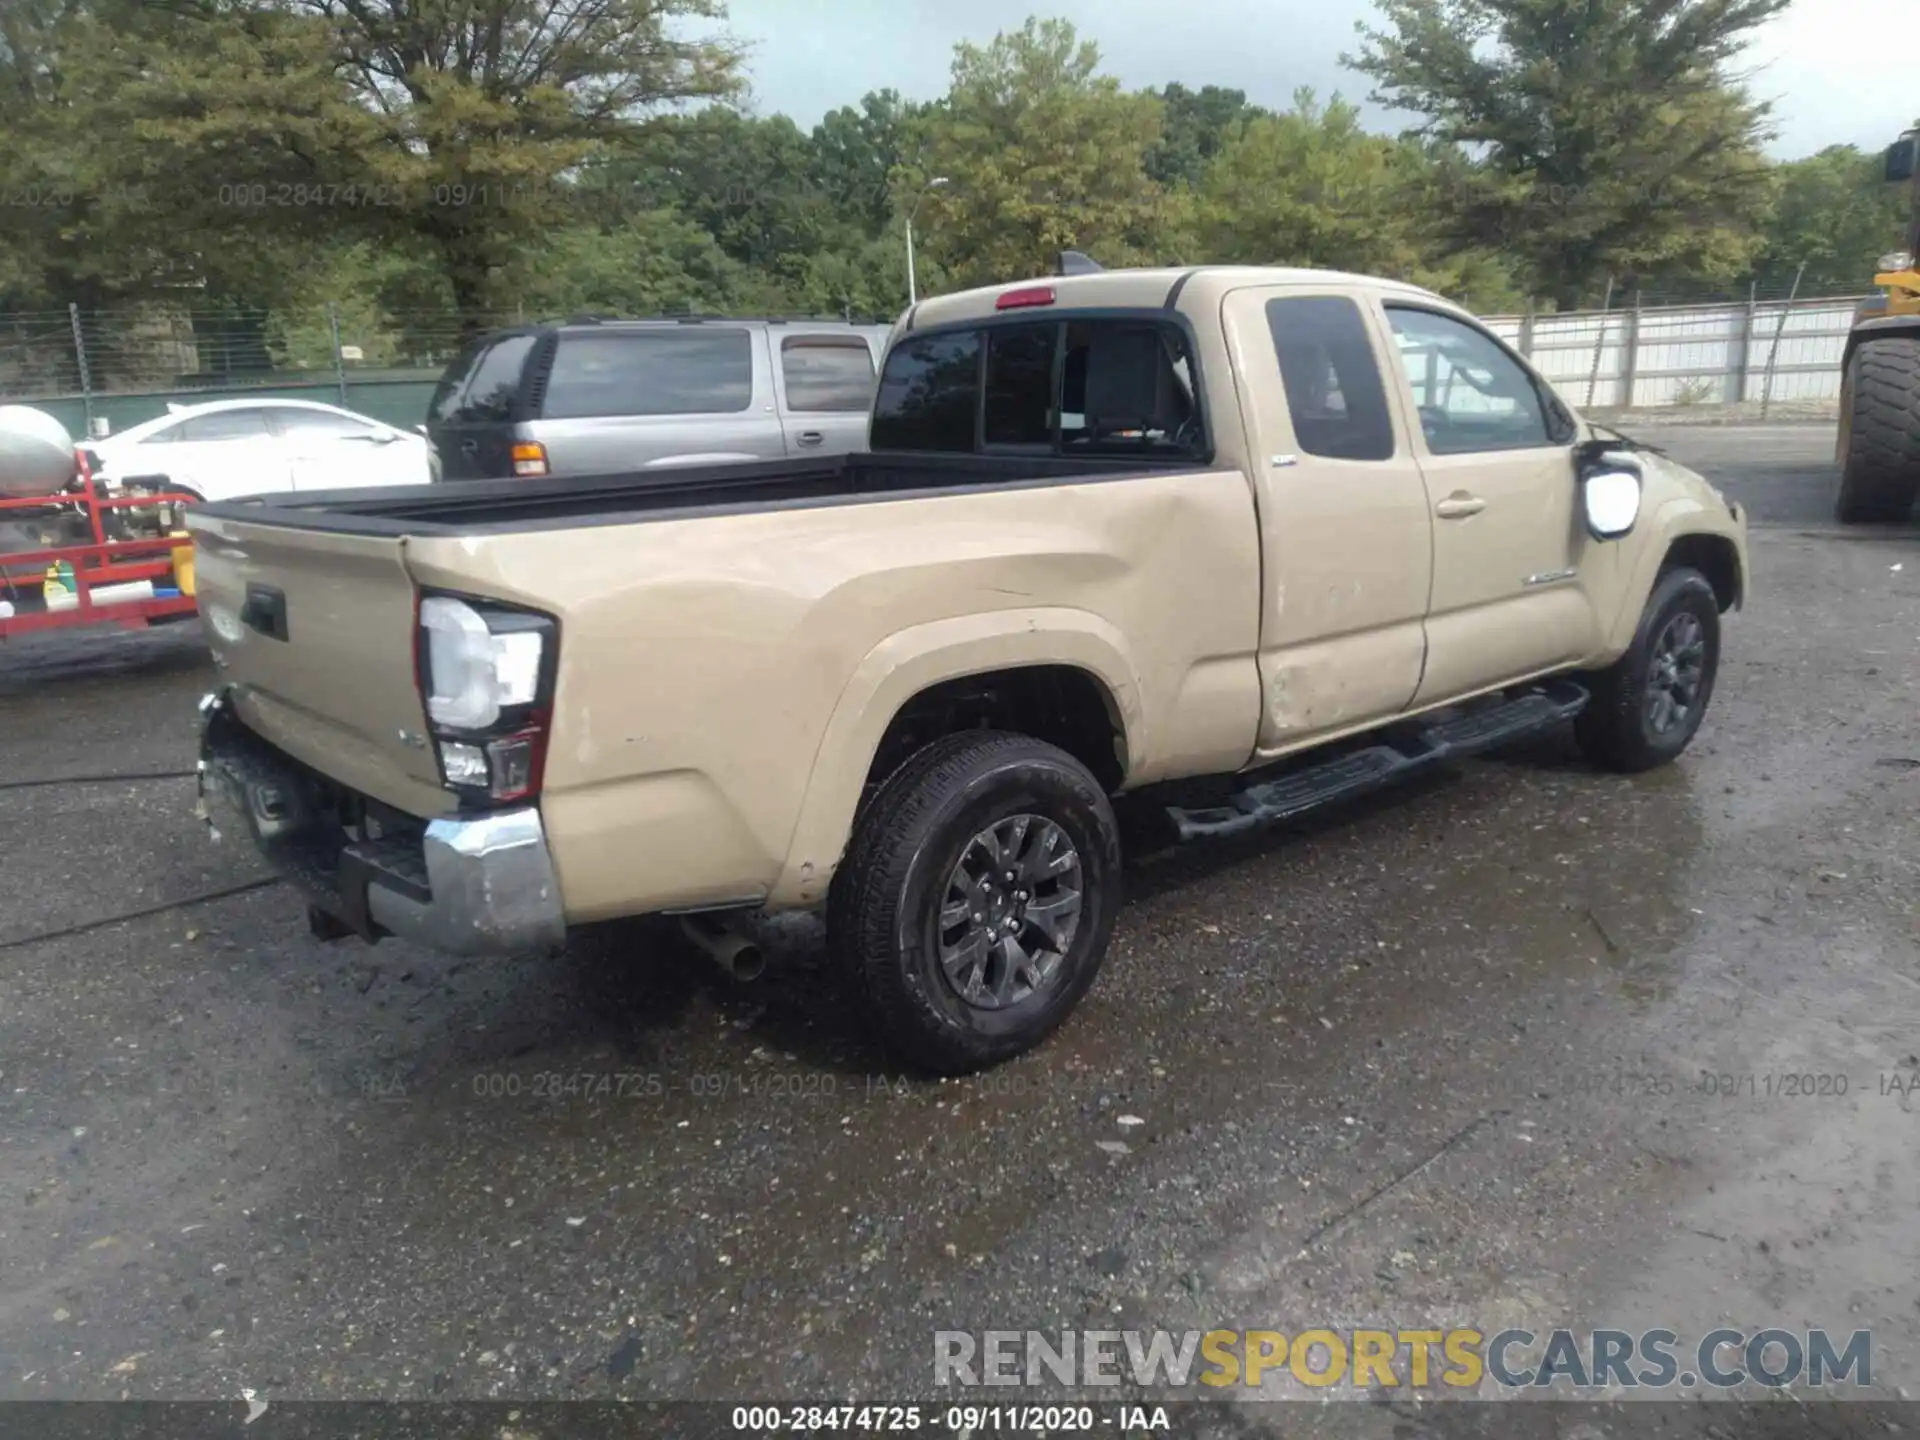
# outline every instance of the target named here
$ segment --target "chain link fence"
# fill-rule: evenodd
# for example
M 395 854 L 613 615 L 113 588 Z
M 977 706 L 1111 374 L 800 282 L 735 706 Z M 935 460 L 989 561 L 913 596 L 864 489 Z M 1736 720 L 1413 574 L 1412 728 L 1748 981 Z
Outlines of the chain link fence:
M 391 312 L 362 303 L 340 302 L 254 313 L 155 300 L 108 311 L 64 310 L 0 313 L 0 403 L 28 402 L 55 414 L 74 433 L 112 433 L 164 412 L 167 406 L 255 393 L 330 401 L 407 429 L 421 422 L 440 372 L 476 330 L 538 317 L 500 314 L 472 317 L 444 311 Z M 1558 313 L 1542 309 L 1489 317 L 1489 324 L 1535 364 L 1577 406 L 1604 409 L 1658 409 L 1693 415 L 1717 407 L 1830 411 L 1838 402 L 1842 348 L 1861 295 L 1812 298 L 1753 285 L 1742 294 L 1675 303 L 1655 293 L 1614 299 L 1601 310 Z
M 427 401 L 440 374 L 472 332 L 525 318 L 511 315 L 463 316 L 443 311 L 391 312 L 331 304 L 266 312 L 216 310 L 156 302 L 93 313 L 71 305 L 66 310 L 0 313 L 0 403 L 29 403 L 56 415 L 74 433 L 112 433 L 164 412 L 167 406 L 253 394 L 322 400 L 347 406 L 392 424 L 409 428 L 424 419 Z

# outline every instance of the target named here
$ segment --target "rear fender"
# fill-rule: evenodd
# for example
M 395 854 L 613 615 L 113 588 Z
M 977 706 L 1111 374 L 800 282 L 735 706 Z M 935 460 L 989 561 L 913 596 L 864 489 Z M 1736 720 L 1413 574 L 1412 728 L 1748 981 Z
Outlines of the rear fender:
M 831 878 L 851 835 L 858 805 L 883 736 L 902 707 L 918 693 L 939 682 L 1028 665 L 1072 665 L 1089 672 L 1105 686 L 1124 729 L 1128 764 L 1137 770 L 1148 753 L 1137 673 L 1119 630 L 1090 612 L 1061 608 L 998 611 L 939 620 L 892 634 L 868 653 L 846 684 L 822 737 L 782 871 L 768 900 L 773 905 L 813 905 L 825 899 Z

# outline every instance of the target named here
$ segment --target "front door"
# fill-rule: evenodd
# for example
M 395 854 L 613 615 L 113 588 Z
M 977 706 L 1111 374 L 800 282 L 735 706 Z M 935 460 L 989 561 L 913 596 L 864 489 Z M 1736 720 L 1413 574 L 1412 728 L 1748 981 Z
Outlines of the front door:
M 1262 759 L 1397 714 L 1412 702 L 1423 668 L 1433 525 L 1417 459 L 1390 402 L 1377 324 L 1354 294 L 1312 286 L 1265 286 L 1233 291 L 1226 300 L 1245 391 L 1259 489 L 1264 583 L 1260 663 L 1264 702 L 1257 752 Z
M 192 413 L 171 430 L 170 443 L 153 453 L 163 458 L 165 472 L 172 483 L 190 489 L 211 502 L 257 494 L 285 492 L 291 484 L 290 465 L 268 426 L 261 406 L 234 406 Z
M 1596 647 L 1596 614 L 1586 582 L 1601 550 L 1578 521 L 1578 489 L 1571 459 L 1571 436 L 1528 369 L 1490 334 L 1459 316 L 1389 300 L 1383 310 L 1395 342 L 1403 401 L 1418 419 L 1420 466 L 1434 522 L 1432 596 L 1427 626 L 1428 656 L 1415 704 L 1425 706 L 1561 667 Z

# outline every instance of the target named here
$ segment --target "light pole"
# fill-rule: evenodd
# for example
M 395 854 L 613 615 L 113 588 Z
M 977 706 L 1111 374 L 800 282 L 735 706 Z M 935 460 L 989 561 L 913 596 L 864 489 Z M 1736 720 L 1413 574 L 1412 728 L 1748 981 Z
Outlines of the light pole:
M 921 203 L 932 190 L 949 184 L 948 177 L 938 176 L 930 179 L 920 191 L 906 217 L 905 226 L 906 263 L 910 305 L 917 303 L 917 291 L 913 239 L 913 220 Z

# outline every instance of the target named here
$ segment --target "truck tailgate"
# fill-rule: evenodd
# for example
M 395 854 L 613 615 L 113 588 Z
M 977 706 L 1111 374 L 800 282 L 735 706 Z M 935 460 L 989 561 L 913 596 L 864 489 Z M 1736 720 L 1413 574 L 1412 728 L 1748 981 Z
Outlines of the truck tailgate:
M 191 513 L 188 523 L 196 541 L 199 601 L 222 684 L 229 685 L 238 716 L 265 739 L 335 780 L 410 813 L 430 816 L 453 808 L 426 737 L 428 730 L 416 676 L 416 596 L 401 537 L 333 533 Z

